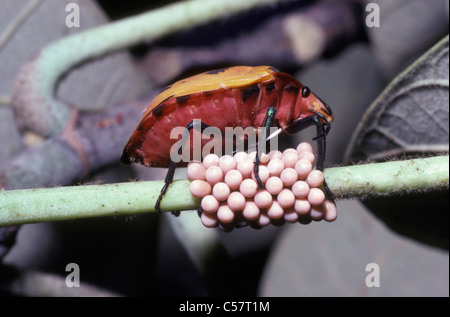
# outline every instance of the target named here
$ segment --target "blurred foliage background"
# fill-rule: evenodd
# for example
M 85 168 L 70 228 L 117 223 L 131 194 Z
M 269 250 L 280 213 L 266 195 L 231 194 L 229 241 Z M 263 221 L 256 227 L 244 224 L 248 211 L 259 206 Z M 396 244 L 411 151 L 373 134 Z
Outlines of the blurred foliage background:
M 186 212 L 176 219 L 170 215 L 146 215 L 89 219 L 24 225 L 19 228 L 0 228 L 0 295 L 44 295 L 207 296 L 449 296 L 448 229 L 448 190 L 418 199 L 427 202 L 412 213 L 405 197 L 392 201 L 362 203 L 356 200 L 337 201 L 339 217 L 336 222 L 287 225 L 256 230 L 245 228 L 226 233 L 218 231 L 213 234 L 221 246 L 205 268 L 199 269 L 195 257 L 178 231 L 181 223 L 199 221 L 195 212 Z M 161 87 L 179 78 L 209 69 L 241 64 L 274 66 L 294 75 L 331 106 L 336 118 L 328 138 L 327 165 L 343 164 L 345 152 L 350 153 L 348 164 L 357 159 L 350 154 L 359 149 L 348 148 L 354 132 L 370 105 L 395 77 L 448 33 L 448 0 L 315 1 L 284 1 L 191 28 L 154 41 L 150 41 L 80 64 L 62 77 L 57 86 L 57 98 L 86 111 L 101 113 L 115 107 L 126 109 L 132 103 L 141 110 Z M 181 1 L 130 1 L 90 0 L 58 1 L 54 0 L 28 1 L 0 0 L 0 100 L 0 186 L 10 189 L 4 178 L 20 159 L 27 161 L 26 151 L 45 142 L 41 136 L 18 129 L 12 104 L 14 81 L 21 66 L 54 40 L 123 18 Z M 113 148 L 111 156 L 94 169 L 75 177 L 44 184 L 30 178 L 31 187 L 67 185 L 94 182 L 112 183 L 140 179 L 164 179 L 165 169 L 119 166 L 118 161 L 122 148 Z M 441 151 L 448 152 L 448 41 L 440 56 L 441 63 L 430 63 L 427 67 L 445 68 L 443 89 L 432 102 L 437 105 L 440 115 L 430 115 L 430 122 L 438 116 L 444 126 L 442 135 L 435 143 Z M 76 294 L 63 286 L 68 263 L 77 263 L 80 268 L 82 286 Z M 381 284 L 379 288 L 368 288 L 365 283 L 367 263 L 376 263 L 380 266 Z M 67 3 L 77 3 L 80 8 L 80 28 L 68 28 L 65 24 Z M 366 27 L 367 3 L 377 3 L 380 9 L 379 27 Z M 116 139 L 123 145 L 141 116 L 139 111 L 129 111 L 128 129 Z M 301 140 L 311 140 L 315 131 L 306 131 L 300 135 L 283 139 L 284 146 L 293 146 Z M 60 160 L 58 168 L 51 164 L 37 173 L 51 176 L 67 168 L 69 161 Z M 420 99 L 416 105 L 403 109 L 400 115 L 406 118 L 420 106 Z M 197 240 L 212 236 L 199 229 Z M 102 143 L 109 147 L 107 134 L 98 136 Z M 416 155 L 439 151 L 433 146 Z M 358 153 L 358 161 L 370 158 L 366 155 Z M 415 142 L 429 144 L 418 136 Z M 397 156 L 412 154 L 407 149 Z M 78 125 L 88 132 L 87 123 Z M 426 96 L 437 93 L 431 89 Z M 31 284 L 20 283 L 26 278 Z

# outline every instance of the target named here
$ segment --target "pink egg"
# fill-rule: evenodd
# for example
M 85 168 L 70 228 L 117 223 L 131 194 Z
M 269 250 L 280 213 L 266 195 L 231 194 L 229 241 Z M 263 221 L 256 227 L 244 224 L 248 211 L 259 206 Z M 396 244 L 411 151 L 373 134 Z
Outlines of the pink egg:
M 248 160 L 248 154 L 246 152 L 240 151 L 242 152 L 238 152 L 234 155 L 234 159 L 236 162 L 237 163 Z
M 284 218 L 286 222 L 293 223 L 297 222 L 299 217 L 297 213 L 293 207 L 292 207 L 284 210 Z
M 311 210 L 311 206 L 308 200 L 306 199 L 296 199 L 294 204 L 294 208 L 298 215 L 305 215 L 309 214 Z
M 280 175 L 280 179 L 281 179 L 285 187 L 290 187 L 297 181 L 298 177 L 297 171 L 293 168 L 288 167 L 283 170 Z
M 251 179 L 244 179 L 240 185 L 239 190 L 245 197 L 249 198 L 254 197 L 258 189 L 258 186 L 255 180 Z
M 260 214 L 260 210 L 258 207 L 254 202 L 255 201 L 247 201 L 245 206 L 242 212 L 242 215 L 248 220 L 254 220 L 259 218 Z
M 211 166 L 219 166 L 220 161 L 219 157 L 215 154 L 209 154 L 205 156 L 203 160 L 203 166 L 207 169 Z
M 255 162 L 256 153 L 258 152 L 254 151 L 251 151 L 253 152 L 248 153 L 248 160 L 253 161 L 251 162 Z
M 230 194 L 231 191 L 228 185 L 223 182 L 218 182 L 220 183 L 215 184 L 212 190 L 212 193 L 215 198 L 219 201 L 223 201 L 227 199 Z
M 283 153 L 281 158 L 283 161 L 285 168 L 293 168 L 298 160 L 298 154 L 296 150 L 294 149 L 286 149 Z
M 205 213 L 210 214 L 214 213 L 218 210 L 219 206 L 219 201 L 212 195 L 208 195 L 204 197 L 203 198 L 201 202 L 201 207 L 204 212 Z
M 272 203 L 273 199 L 271 194 L 266 190 L 262 189 L 257 192 L 254 198 L 254 201 L 257 206 L 262 209 L 264 209 L 270 207 Z
M 315 157 L 314 153 L 308 152 L 301 152 L 300 154 L 299 152 L 298 158 L 301 159 L 305 159 L 311 162 L 312 163 L 314 163 L 315 159 Z
M 267 167 L 271 176 L 280 176 L 281 172 L 284 168 L 284 163 L 281 159 L 277 158 L 273 158 L 275 159 L 271 159 L 267 165 Z
M 187 168 L 187 175 L 190 181 L 191 180 L 204 180 L 206 179 L 205 176 L 206 169 L 204 167 L 201 163 L 195 163 L 197 162 L 193 163 L 190 163 Z
M 279 177 L 275 176 L 272 176 L 266 181 L 265 186 L 266 190 L 272 195 L 276 195 L 280 193 L 283 189 L 283 183 L 281 179 Z
M 254 165 L 253 161 L 247 160 L 246 160 L 238 163 L 237 164 L 237 170 L 240 171 L 244 179 L 246 178 L 250 178 L 254 167 Z
M 220 158 L 219 165 L 225 175 L 229 170 L 235 169 L 236 167 L 236 162 L 232 156 L 230 155 L 225 155 Z
M 205 196 L 210 194 L 212 189 L 210 184 L 208 182 L 201 180 L 195 180 L 191 182 L 189 187 L 191 192 L 193 196 L 200 198 L 202 198 Z
M 290 148 L 285 149 L 282 153 L 282 155 L 288 154 L 289 153 L 293 153 L 298 155 L 298 153 L 296 149 Z
M 291 189 L 293 193 L 296 198 L 305 198 L 308 196 L 309 192 L 309 185 L 304 181 L 300 181 L 302 180 L 298 181 L 293 184 Z
M 283 217 L 284 213 L 284 211 L 277 201 L 273 201 L 272 205 L 267 209 L 267 216 L 272 219 L 279 219 Z
M 243 177 L 241 173 L 237 170 L 229 170 L 225 175 L 224 182 L 229 186 L 231 190 L 237 190 L 242 182 L 243 181 Z
M 262 212 L 256 221 L 257 225 L 261 227 L 264 227 L 270 224 L 271 223 L 271 219 L 267 214 L 263 213 Z
M 310 188 L 310 190 L 308 196 L 308 200 L 312 206 L 317 206 L 322 205 L 325 201 L 325 195 L 323 191 L 317 188 Z
M 270 156 L 268 154 L 264 153 L 262 153 L 260 157 L 260 164 L 267 164 L 270 160 Z M 252 151 L 254 152 L 249 153 L 249 157 L 248 158 L 253 162 L 255 162 L 256 155 L 256 151 Z
M 325 201 L 322 206 L 324 214 L 324 220 L 328 222 L 332 222 L 336 220 L 337 218 L 337 208 L 334 202 L 330 200 L 325 200 Z
M 322 185 L 324 181 L 324 175 L 321 171 L 317 170 L 314 170 L 310 172 L 306 179 L 306 181 L 310 187 L 318 187 Z
M 301 180 L 305 180 L 312 170 L 312 163 L 309 161 L 305 159 L 299 159 L 293 168 L 297 171 L 298 177 Z
M 303 142 L 299 144 L 296 149 L 298 153 L 305 152 L 307 152 L 314 153 L 314 152 L 313 148 L 311 144 L 307 142 Z
M 281 207 L 282 208 L 289 208 L 293 206 L 294 206 L 295 200 L 296 200 L 294 195 L 291 190 L 287 189 L 283 189 L 278 195 L 277 197 L 277 201 Z
M 313 220 L 318 221 L 322 220 L 324 215 L 323 210 L 321 205 L 319 206 L 312 206 L 311 209 L 310 215 Z
M 279 150 L 272 150 L 266 154 L 268 155 L 270 160 L 275 159 L 281 159 L 283 154 L 283 152 Z
M 213 228 L 217 226 L 218 225 L 218 221 L 216 213 L 210 214 L 203 212 L 201 215 L 201 221 L 204 226 L 208 228 Z
M 270 159 L 269 155 L 265 154 L 267 153 L 262 153 L 259 159 L 259 163 L 264 165 L 268 163 Z M 248 154 L 248 159 L 254 163 L 255 161 L 256 163 L 256 151 L 254 151 L 249 153 Z
M 264 185 L 270 176 L 269 170 L 268 170 L 267 166 L 261 165 L 259 165 L 258 170 L 258 174 L 263 185 Z M 252 179 L 256 181 L 256 178 L 253 171 L 252 172 Z
M 282 152 L 278 150 L 273 150 L 268 153 L 268 155 L 270 160 L 275 159 L 281 159 L 282 157 Z
M 208 181 L 213 187 L 216 183 L 221 182 L 222 182 L 224 178 L 224 174 L 222 170 L 219 166 L 211 166 L 206 170 L 205 175 L 206 181 Z
M 270 158 L 268 154 L 264 153 L 261 156 L 260 162 L 262 163 L 260 164 L 267 164 L 270 160 Z
M 234 220 L 235 216 L 234 212 L 233 212 L 229 206 L 225 204 L 220 206 L 217 212 L 217 217 L 219 221 L 225 224 L 231 223 Z
M 230 208 L 231 210 L 235 211 L 239 211 L 244 209 L 246 203 L 246 199 L 245 198 L 241 193 L 236 191 L 237 192 L 232 192 L 229 196 L 227 200 L 227 204 Z

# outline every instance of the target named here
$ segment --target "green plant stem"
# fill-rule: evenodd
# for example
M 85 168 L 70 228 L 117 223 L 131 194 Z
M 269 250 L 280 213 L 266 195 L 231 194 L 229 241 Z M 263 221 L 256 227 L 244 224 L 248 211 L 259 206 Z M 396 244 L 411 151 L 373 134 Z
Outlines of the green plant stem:
M 448 188 L 449 184 L 449 155 L 426 158 L 376 163 L 330 168 L 324 170 L 325 179 L 331 191 L 336 198 L 348 198 L 381 196 L 401 193 L 418 192 L 436 189 Z
M 117 215 L 131 215 L 147 212 L 155 212 L 154 205 L 163 185 L 163 181 L 146 181 L 99 185 L 92 185 L 20 190 L 0 191 L 0 227 L 18 224 Z M 353 198 L 365 196 L 373 196 L 448 188 L 449 184 L 449 157 L 447 155 L 428 158 L 368 164 L 329 168 L 324 171 L 325 177 L 330 190 L 338 198 Z M 200 201 L 189 193 L 189 180 L 176 180 L 169 188 L 162 202 L 161 209 L 165 211 L 177 211 L 198 209 Z
M 10 225 L 93 217 L 120 215 L 130 215 L 147 212 L 155 212 L 154 205 L 163 185 L 163 181 L 145 181 L 141 182 L 134 182 L 99 185 L 89 185 L 4 191 L 0 191 L 0 227 Z M 172 183 L 161 206 L 163 210 L 190 210 L 198 208 L 200 201 L 190 194 L 188 180 L 177 180 Z

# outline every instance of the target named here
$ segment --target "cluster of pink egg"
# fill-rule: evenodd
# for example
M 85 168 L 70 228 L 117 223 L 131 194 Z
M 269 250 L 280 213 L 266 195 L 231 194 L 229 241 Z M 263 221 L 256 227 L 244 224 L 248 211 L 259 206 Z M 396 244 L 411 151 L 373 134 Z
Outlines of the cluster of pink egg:
M 278 151 L 272 151 L 267 154 L 262 154 L 259 169 L 259 177 L 265 188 L 259 190 L 254 173 L 254 162 L 256 153 L 237 152 L 234 156 L 227 155 L 220 157 L 214 154 L 205 156 L 203 162 L 192 162 L 188 165 L 187 174 L 191 181 L 190 190 L 194 196 L 201 198 L 201 221 L 205 227 L 214 227 L 218 226 L 225 231 L 229 231 L 236 227 L 241 227 L 249 225 L 255 228 L 261 228 L 270 224 L 281 225 L 287 222 L 293 223 L 298 222 L 306 224 L 314 220 L 334 221 L 338 215 L 334 202 L 326 198 L 324 192 L 319 187 L 324 183 L 324 176 L 321 171 L 313 169 L 315 157 L 312 147 L 309 143 L 303 142 L 295 149 L 288 149 L 282 152 Z

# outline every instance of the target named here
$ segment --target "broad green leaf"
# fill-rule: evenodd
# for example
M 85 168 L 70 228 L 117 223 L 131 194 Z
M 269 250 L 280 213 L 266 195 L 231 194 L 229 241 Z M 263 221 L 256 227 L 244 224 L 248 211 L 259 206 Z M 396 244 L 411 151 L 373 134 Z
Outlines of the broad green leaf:
M 382 161 L 412 157 L 432 156 L 449 150 L 449 40 L 447 36 L 433 47 L 402 73 L 394 79 L 368 109 L 361 120 L 354 134 L 347 150 L 345 160 L 346 164 L 362 161 Z M 449 192 L 445 190 L 398 197 L 388 196 L 382 199 L 367 199 L 363 201 L 370 210 L 384 221 L 391 229 L 420 241 L 448 248 L 448 224 Z
M 447 36 L 426 53 L 390 83 L 388 86 L 369 108 L 364 115 L 355 131 L 346 153 L 345 161 L 348 163 L 363 160 L 378 160 L 382 161 L 392 156 L 415 155 L 428 155 L 438 152 L 448 152 L 449 144 L 449 44 Z

